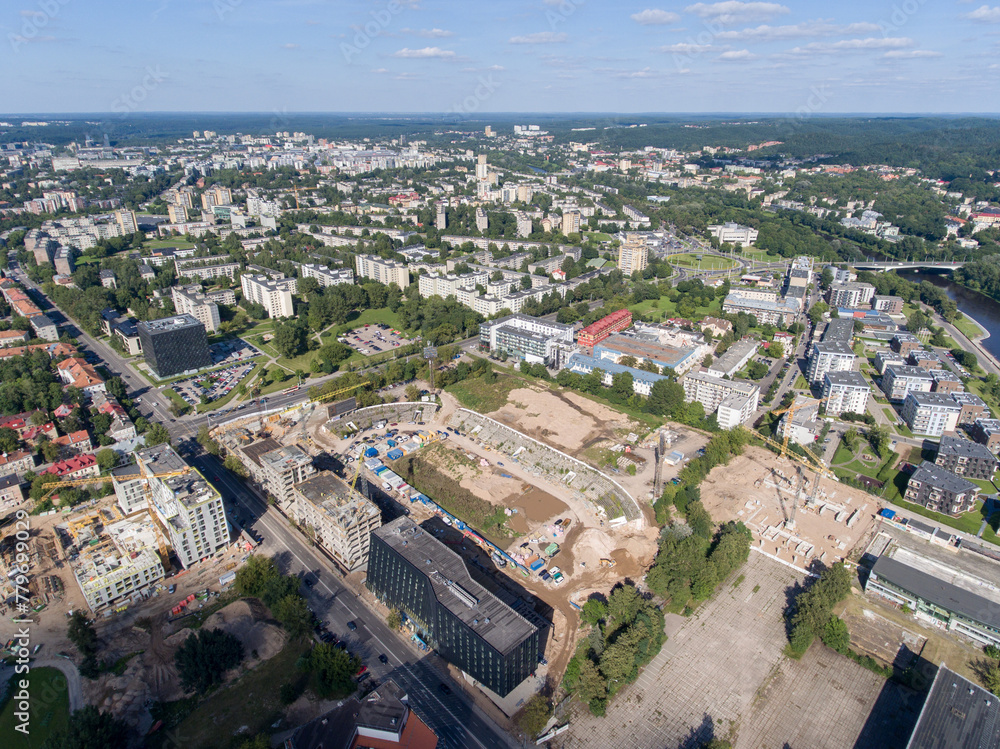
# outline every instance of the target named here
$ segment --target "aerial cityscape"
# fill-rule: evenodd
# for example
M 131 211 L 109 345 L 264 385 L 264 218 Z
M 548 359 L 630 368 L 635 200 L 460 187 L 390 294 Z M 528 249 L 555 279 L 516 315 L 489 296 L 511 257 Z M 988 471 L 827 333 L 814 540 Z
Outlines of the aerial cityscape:
M 825 7 L 733 0 L 672 6 L 541 0 L 486 5 L 439 0 L 215 0 L 198 3 L 53 0 L 0 13 L 9 46 L 0 129 L 0 740 L 2 749 L 520 749 L 916 749 L 1000 747 L 1000 105 L 989 83 L 1000 69 L 1000 8 L 968 2 Z

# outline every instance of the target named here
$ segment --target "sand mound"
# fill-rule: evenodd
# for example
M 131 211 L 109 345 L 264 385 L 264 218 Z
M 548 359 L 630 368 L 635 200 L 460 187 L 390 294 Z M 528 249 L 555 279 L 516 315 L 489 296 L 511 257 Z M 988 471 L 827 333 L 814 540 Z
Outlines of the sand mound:
M 277 654 L 284 645 L 286 635 L 280 627 L 261 620 L 246 601 L 236 601 L 208 617 L 202 627 L 208 629 L 221 629 L 236 637 L 243 645 L 246 658 L 252 663 L 256 651 L 256 660 L 266 660 Z

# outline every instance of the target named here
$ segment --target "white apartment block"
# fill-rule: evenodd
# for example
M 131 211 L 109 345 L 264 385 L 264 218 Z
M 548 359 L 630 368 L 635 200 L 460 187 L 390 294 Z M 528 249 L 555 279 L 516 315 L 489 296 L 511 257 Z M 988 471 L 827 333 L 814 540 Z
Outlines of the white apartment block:
M 123 520 L 108 526 L 105 530 L 106 538 L 103 543 L 91 548 L 84 548 L 77 560 L 72 563 L 73 573 L 90 609 L 95 612 L 148 588 L 163 578 L 165 574 L 160 557 L 156 551 L 156 535 L 150 521 L 142 522 Z
M 302 264 L 300 267 L 303 278 L 315 278 L 321 287 L 326 287 L 344 284 L 354 284 L 354 273 L 350 268 L 336 269 L 331 269 L 318 264 Z
M 807 377 L 810 383 L 821 383 L 828 372 L 844 372 L 853 370 L 857 357 L 850 345 L 841 341 L 822 341 L 815 343 L 808 362 Z
M 940 437 L 946 432 L 951 432 L 956 429 L 962 407 L 949 394 L 932 392 L 918 392 L 910 391 L 904 401 L 901 413 L 903 419 L 914 434 Z
M 312 529 L 316 543 L 326 551 L 346 570 L 355 570 L 368 560 L 369 539 L 371 532 L 381 526 L 381 512 L 375 504 L 330 473 L 322 472 L 294 487 L 295 500 L 294 515 L 296 522 L 301 526 Z
M 931 392 L 933 384 L 933 377 L 928 371 L 920 367 L 905 365 L 888 365 L 882 376 L 882 389 L 890 401 L 904 401 L 910 392 Z
M 871 389 L 868 382 L 860 372 L 854 371 L 828 371 L 824 376 L 822 395 L 825 403 L 826 414 L 832 416 L 838 416 L 844 413 L 854 413 L 861 414 L 865 413 Z
M 579 211 L 572 210 L 564 213 L 562 217 L 561 229 L 563 234 L 567 235 L 580 232 L 580 222 L 581 216 Z
M 297 288 L 296 278 L 289 278 L 273 279 L 263 275 L 242 274 L 241 279 L 241 285 L 245 300 L 262 305 L 270 318 L 279 318 L 292 317 L 294 313 L 292 294 Z
M 828 292 L 827 298 L 831 307 L 844 308 L 858 308 L 870 305 L 871 301 L 875 295 L 876 290 L 874 286 L 866 283 L 849 282 L 841 284 L 832 284 Z
M 532 220 L 524 211 L 518 211 L 514 214 L 517 226 L 516 230 L 519 237 L 526 238 L 532 233 Z
M 756 240 L 758 236 L 758 230 L 731 222 L 720 225 L 711 225 L 707 227 L 710 235 L 718 239 L 720 243 L 727 243 L 747 247 L 753 244 Z
M 717 423 L 721 429 L 732 429 L 751 421 L 755 413 L 757 400 L 754 395 L 732 392 L 720 402 L 716 413 Z
M 734 394 L 748 399 L 747 403 L 731 401 L 727 404 L 727 419 L 732 420 L 731 412 L 738 409 L 740 413 L 752 415 L 758 407 L 760 387 L 748 381 L 725 379 L 703 371 L 694 371 L 684 374 L 679 380 L 684 388 L 686 402 L 698 402 L 703 405 L 706 415 L 716 411 L 727 397 Z
M 223 276 L 234 278 L 241 267 L 238 263 L 228 262 L 231 258 L 227 255 L 207 257 L 179 259 L 175 259 L 175 268 L 178 278 L 184 277 L 205 280 Z
M 181 563 L 186 568 L 221 551 L 229 545 L 229 532 L 222 497 L 194 468 L 178 475 L 153 479 L 154 474 L 178 473 L 189 467 L 169 445 L 165 444 L 137 452 L 135 457 L 149 478 L 143 480 L 138 471 L 130 481 L 139 485 L 148 480 L 151 510 L 161 529 L 166 531 L 167 539 Z
M 449 274 L 444 276 L 432 275 L 421 275 L 418 280 L 418 288 L 422 298 L 436 295 L 445 298 L 449 296 L 457 296 L 460 288 L 470 288 L 474 290 L 476 285 L 486 286 L 489 279 L 489 273 L 482 271 L 476 271 L 471 273 L 459 275 Z
M 477 230 L 481 232 L 486 232 L 488 228 L 488 217 L 485 210 L 481 207 L 477 207 L 475 211 L 475 221 Z
M 217 331 L 221 322 L 217 304 L 201 291 L 201 287 L 197 284 L 188 286 L 176 286 L 171 289 L 176 314 L 190 314 L 205 326 L 206 331 Z
M 358 254 L 356 258 L 356 275 L 360 278 L 367 278 L 377 281 L 386 285 L 395 284 L 401 289 L 407 288 L 410 282 L 409 277 L 409 272 L 406 265 L 394 260 L 386 260 L 377 256 Z
M 294 499 L 293 487 L 314 475 L 316 471 L 312 464 L 312 457 L 297 447 L 291 444 L 259 456 L 260 472 L 267 491 L 283 506 Z

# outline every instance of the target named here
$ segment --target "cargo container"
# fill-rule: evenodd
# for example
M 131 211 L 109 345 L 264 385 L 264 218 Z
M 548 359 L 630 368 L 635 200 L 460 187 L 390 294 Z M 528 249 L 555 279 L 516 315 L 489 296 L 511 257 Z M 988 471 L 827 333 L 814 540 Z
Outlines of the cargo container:
M 536 571 L 540 570 L 544 568 L 544 561 L 540 559 L 536 559 L 536 561 L 530 564 L 529 567 L 532 571 Z
M 374 458 L 378 456 L 378 450 L 373 447 L 369 447 L 364 450 L 364 457 L 369 458 Z
M 386 458 L 390 460 L 396 460 L 403 457 L 404 454 L 402 450 L 398 449 L 393 449 L 386 454 Z

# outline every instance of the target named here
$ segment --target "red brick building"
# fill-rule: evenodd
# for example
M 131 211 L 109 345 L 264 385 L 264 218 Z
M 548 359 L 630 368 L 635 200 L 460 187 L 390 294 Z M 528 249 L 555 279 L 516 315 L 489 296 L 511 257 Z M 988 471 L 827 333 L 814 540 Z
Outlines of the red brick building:
M 578 342 L 581 346 L 592 347 L 608 337 L 613 333 L 620 332 L 631 326 L 632 322 L 631 310 L 623 309 L 608 315 L 582 329 L 578 335 Z

